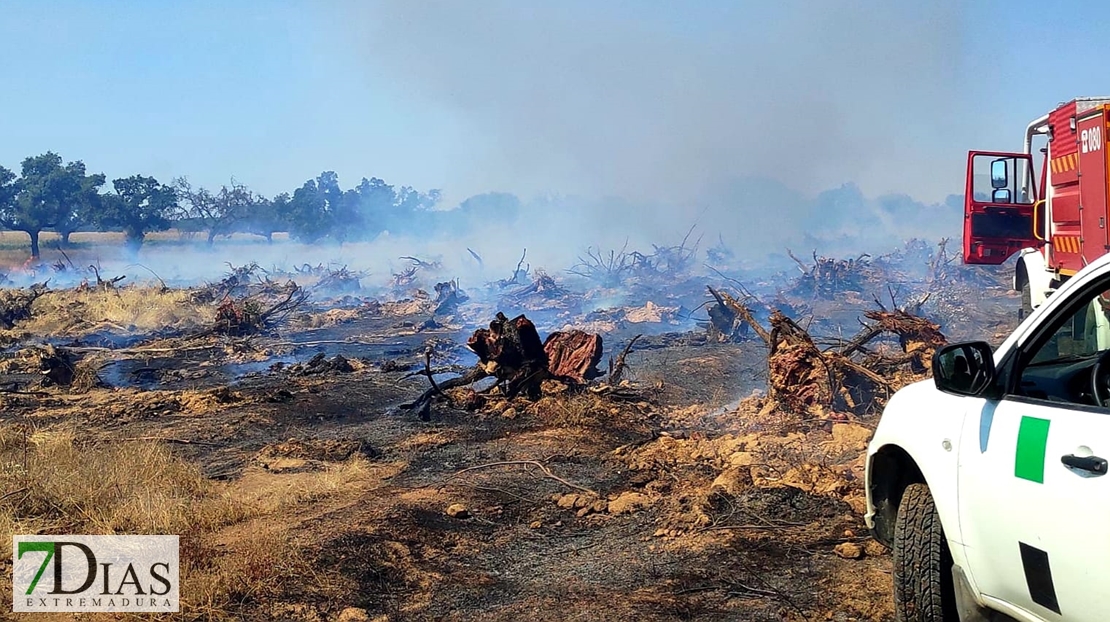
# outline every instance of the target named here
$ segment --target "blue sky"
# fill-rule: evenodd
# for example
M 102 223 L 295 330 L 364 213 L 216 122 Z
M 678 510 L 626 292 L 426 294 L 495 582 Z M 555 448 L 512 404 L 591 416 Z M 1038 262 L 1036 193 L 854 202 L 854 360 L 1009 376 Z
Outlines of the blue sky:
M 1019 148 L 1025 123 L 1073 96 L 1110 94 L 1101 61 L 1108 29 L 1101 4 L 1093 1 L 1048 7 L 1032 1 L 907 3 L 851 2 L 755 4 L 705 0 L 692 9 L 665 2 L 415 2 L 197 1 L 175 3 L 131 0 L 33 2 L 0 2 L 0 52 L 7 61 L 0 98 L 0 164 L 15 169 L 23 157 L 52 150 L 113 178 L 140 172 L 166 181 L 180 174 L 209 187 L 235 179 L 269 195 L 293 189 L 322 170 L 335 170 L 346 187 L 368 175 L 399 185 L 442 188 L 453 201 L 486 190 L 679 197 L 704 191 L 732 176 L 769 175 L 809 193 L 855 181 L 869 194 L 904 191 L 930 201 L 961 191 L 965 150 Z

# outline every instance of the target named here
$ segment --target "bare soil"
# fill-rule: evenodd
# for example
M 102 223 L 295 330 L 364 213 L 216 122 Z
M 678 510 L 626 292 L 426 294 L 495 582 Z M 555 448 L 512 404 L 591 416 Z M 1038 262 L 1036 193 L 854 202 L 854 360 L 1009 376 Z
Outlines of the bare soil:
M 842 560 L 832 550 L 840 542 L 866 542 L 860 515 L 840 494 L 822 494 L 769 479 L 741 487 L 736 496 L 710 497 L 710 486 L 738 451 L 711 448 L 753 426 L 756 413 L 728 406 L 735 396 L 759 388 L 765 373 L 763 349 L 752 343 L 646 348 L 628 357 L 634 381 L 651 388 L 649 401 L 621 405 L 588 395 L 548 397 L 536 403 L 521 402 L 496 415 L 437 409 L 430 423 L 395 408 L 425 389 L 426 380 L 373 369 L 299 377 L 270 371 L 225 390 L 109 388 L 43 399 L 5 395 L 5 417 L 40 429 L 64 423 L 78 427 L 82 442 L 111 444 L 133 439 L 166 439 L 174 454 L 198 466 L 206 477 L 229 482 L 230 494 L 280 494 L 298 479 L 360 455 L 371 462 L 371 475 L 283 512 L 279 522 L 268 516 L 233 524 L 206 536 L 204 546 L 229 556 L 263 532 L 295 544 L 314 569 L 330 575 L 336 591 L 298 594 L 291 580 L 278 599 L 232 605 L 230 614 L 245 619 L 331 619 L 348 606 L 396 620 L 737 619 L 826 619 L 882 619 L 889 610 L 886 553 L 859 560 Z M 807 445 L 832 442 L 824 451 L 845 452 L 825 429 L 799 436 L 797 449 L 771 447 L 766 454 L 813 451 Z M 558 477 L 596 493 L 569 500 L 578 490 L 544 475 L 539 465 Z M 457 503 L 466 507 L 466 518 L 450 518 L 446 509 Z M 858 458 L 860 439 L 855 439 L 840 460 Z M 848 493 L 858 496 L 858 467 Z

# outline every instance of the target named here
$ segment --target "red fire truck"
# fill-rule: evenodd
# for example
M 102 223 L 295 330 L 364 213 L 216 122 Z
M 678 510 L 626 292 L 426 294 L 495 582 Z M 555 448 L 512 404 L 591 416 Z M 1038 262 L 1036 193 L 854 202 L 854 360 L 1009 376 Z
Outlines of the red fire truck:
M 1110 251 L 1107 222 L 1109 216 L 1108 161 L 1104 144 L 1110 125 L 1110 97 L 1073 99 L 1027 125 L 1023 153 L 972 151 L 968 155 L 965 197 L 963 240 L 963 261 L 967 264 L 1001 264 L 1018 253 L 1012 287 L 1023 292 L 1021 317 L 1042 303 L 1056 288 L 1092 260 Z M 1040 184 L 1035 183 L 1035 156 L 1040 169 Z

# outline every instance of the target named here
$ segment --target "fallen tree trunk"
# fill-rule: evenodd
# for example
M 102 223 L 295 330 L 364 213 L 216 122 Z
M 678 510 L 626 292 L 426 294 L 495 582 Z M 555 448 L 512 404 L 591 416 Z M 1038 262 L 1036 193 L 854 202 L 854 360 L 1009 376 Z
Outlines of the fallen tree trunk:
M 865 414 L 881 407 L 896 389 L 929 373 L 933 353 L 947 341 L 937 324 L 902 309 L 870 311 L 864 314 L 870 320 L 855 337 L 837 347 L 821 350 L 808 332 L 780 311 L 771 312 L 769 332 L 758 324 L 746 306 L 722 292 L 709 289 L 718 301 L 718 311 L 732 317 L 733 327 L 738 320 L 749 323 L 768 345 L 769 397 L 778 402 L 786 412 L 814 414 L 831 411 Z M 868 345 L 883 335 L 898 336 L 900 352 L 895 353 Z
M 776 311 L 771 316 L 772 329 L 768 337 L 770 351 L 768 355 L 770 395 L 790 411 L 803 411 L 814 406 L 830 406 L 837 394 L 836 387 L 838 383 L 834 369 L 806 331 L 780 312 Z
M 542 383 L 546 379 L 553 378 L 575 386 L 581 386 L 603 374 L 596 367 L 601 360 L 603 343 L 600 336 L 579 331 L 554 332 L 542 343 L 535 325 L 523 314 L 511 319 L 499 312 L 487 328 L 476 329 L 467 342 L 467 347 L 478 356 L 480 362 L 461 377 L 437 383 L 432 377 L 429 354 L 425 361 L 425 372 L 433 387 L 413 401 L 401 407 L 406 410 L 416 409 L 426 418 L 432 400 L 437 395 L 447 396 L 446 390 L 467 386 L 488 377 L 496 377 L 496 383 L 487 390 L 498 389 L 503 397 L 510 399 L 519 396 L 534 400 L 541 396 Z M 481 399 L 465 399 L 467 407 L 476 407 L 481 404 Z

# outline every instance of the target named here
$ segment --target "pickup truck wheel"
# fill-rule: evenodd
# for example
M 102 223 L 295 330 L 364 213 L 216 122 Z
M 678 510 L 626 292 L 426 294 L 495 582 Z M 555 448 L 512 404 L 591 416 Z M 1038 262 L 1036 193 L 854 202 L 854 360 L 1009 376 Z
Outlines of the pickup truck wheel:
M 957 622 L 958 618 L 951 572 L 952 560 L 936 507 L 928 487 L 924 484 L 916 483 L 908 486 L 903 494 L 895 523 L 893 550 L 893 566 L 895 611 L 898 622 Z

